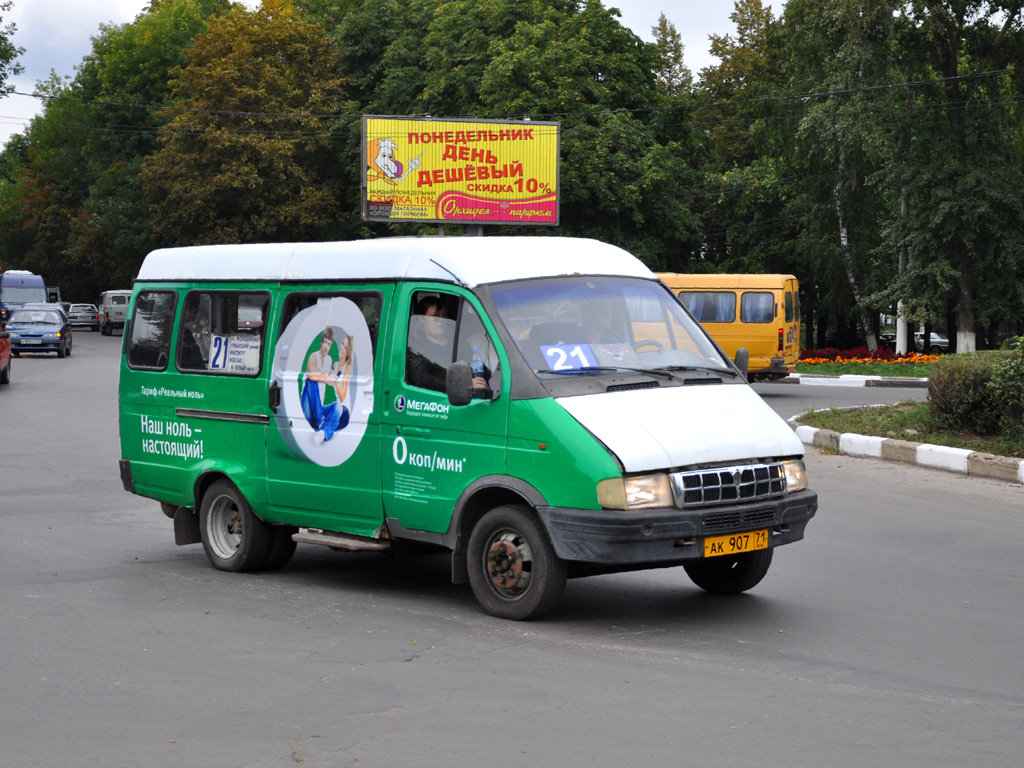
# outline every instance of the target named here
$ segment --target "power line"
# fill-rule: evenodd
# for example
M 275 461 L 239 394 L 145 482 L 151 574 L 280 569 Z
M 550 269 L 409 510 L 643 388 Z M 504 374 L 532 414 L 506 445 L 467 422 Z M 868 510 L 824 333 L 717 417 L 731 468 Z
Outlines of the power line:
M 523 114 L 482 116 L 477 119 L 512 119 L 527 116 L 534 118 L 569 117 L 585 117 L 615 114 L 649 114 L 682 110 L 711 109 L 737 106 L 794 101 L 804 101 L 908 88 L 916 88 L 952 82 L 966 81 L 1015 73 L 1021 71 L 1013 67 L 997 70 L 921 80 L 824 91 L 819 91 L 690 104 L 677 104 L 660 107 L 623 108 Z M 154 111 L 172 111 L 220 116 L 331 120 L 362 118 L 362 113 L 337 113 L 265 112 L 190 108 L 175 104 L 153 105 L 101 100 L 89 100 L 68 96 L 12 91 L 13 94 L 49 101 L 63 101 L 92 106 L 110 107 Z M 447 118 L 474 116 L 447 116 Z

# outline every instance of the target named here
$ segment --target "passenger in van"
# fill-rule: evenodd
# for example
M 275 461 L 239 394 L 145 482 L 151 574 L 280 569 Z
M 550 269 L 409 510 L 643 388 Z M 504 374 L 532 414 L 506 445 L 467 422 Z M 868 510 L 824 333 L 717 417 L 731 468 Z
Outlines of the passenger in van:
M 320 349 L 312 353 L 308 358 L 301 398 L 303 413 L 314 430 L 314 439 L 318 444 L 331 440 L 335 433 L 349 425 L 350 411 L 345 403 L 348 393 L 353 363 L 352 335 L 346 335 L 340 346 L 340 359 L 335 363 L 329 354 L 335 338 L 334 327 L 327 326 L 321 336 Z M 323 404 L 327 385 L 334 387 L 337 400 L 327 405 Z
M 426 296 L 418 302 L 410 319 L 406 366 L 407 381 L 415 386 L 442 392 L 446 390 L 446 374 L 448 365 L 453 361 L 453 351 L 455 332 L 455 322 L 449 318 L 449 310 L 438 296 Z M 485 377 L 474 377 L 472 387 L 480 389 L 488 387 L 489 376 L 485 368 Z

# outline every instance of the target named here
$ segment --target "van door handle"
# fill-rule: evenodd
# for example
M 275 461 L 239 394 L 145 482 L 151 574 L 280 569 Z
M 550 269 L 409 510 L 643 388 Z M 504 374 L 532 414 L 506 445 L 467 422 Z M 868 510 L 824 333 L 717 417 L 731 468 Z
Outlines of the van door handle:
M 281 401 L 281 389 L 278 382 L 274 381 L 271 385 L 269 391 L 269 407 L 272 412 L 276 414 Z

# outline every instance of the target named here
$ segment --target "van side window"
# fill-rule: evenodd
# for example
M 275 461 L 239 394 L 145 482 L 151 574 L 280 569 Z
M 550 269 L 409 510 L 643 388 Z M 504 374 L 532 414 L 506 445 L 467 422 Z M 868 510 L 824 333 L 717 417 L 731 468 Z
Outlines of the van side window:
M 788 291 L 785 294 L 785 323 L 792 323 L 794 320 L 794 306 L 793 293 Z
M 458 360 L 472 364 L 474 347 L 485 367 L 482 377 L 493 390 L 497 388 L 498 359 L 493 342 L 487 333 L 479 316 L 470 304 L 464 300 L 447 294 L 434 292 L 418 292 L 413 295 L 408 327 L 405 381 L 411 385 L 440 392 L 446 390 L 446 376 L 448 365 Z
M 678 294 L 679 299 L 699 323 L 731 323 L 735 321 L 736 313 L 736 297 L 734 293 L 730 292 L 696 291 L 683 291 Z
M 774 295 L 769 292 L 744 292 L 741 298 L 741 321 L 747 323 L 771 323 L 774 319 Z
M 270 296 L 263 292 L 213 291 L 190 291 L 185 298 L 177 354 L 177 368 L 182 371 L 245 376 L 256 376 L 261 368 Z
M 308 292 L 304 291 L 290 294 L 285 301 L 282 312 L 282 320 L 279 333 L 283 332 L 294 317 L 303 310 L 322 302 L 339 297 L 348 299 L 359 307 L 369 331 L 372 347 L 376 349 L 381 317 L 382 297 L 378 292 Z
M 132 319 L 128 345 L 127 361 L 129 368 L 161 371 L 167 368 L 177 296 L 174 291 L 142 291 L 137 298 Z

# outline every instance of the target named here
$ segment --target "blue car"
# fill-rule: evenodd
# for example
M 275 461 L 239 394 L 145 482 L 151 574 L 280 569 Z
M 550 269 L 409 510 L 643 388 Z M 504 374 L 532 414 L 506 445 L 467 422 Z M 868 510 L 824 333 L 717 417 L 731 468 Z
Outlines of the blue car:
M 23 309 L 14 310 L 6 324 L 11 343 L 13 355 L 18 356 L 23 352 L 56 352 L 58 357 L 63 358 L 70 355 L 72 350 L 72 340 L 71 327 L 65 314 L 52 309 Z

